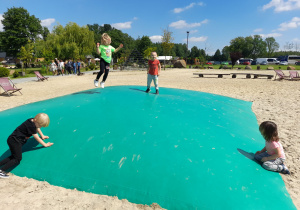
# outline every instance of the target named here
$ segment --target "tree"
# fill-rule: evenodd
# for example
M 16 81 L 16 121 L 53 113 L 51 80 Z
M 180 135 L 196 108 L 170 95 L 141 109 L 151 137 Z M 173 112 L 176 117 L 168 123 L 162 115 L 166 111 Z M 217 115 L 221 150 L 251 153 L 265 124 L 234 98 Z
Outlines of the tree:
M 60 25 L 55 26 L 52 33 L 48 35 L 46 42 L 44 44 L 44 48 L 52 48 L 53 54 L 54 52 L 55 57 L 62 59 L 69 59 L 71 58 L 76 59 L 80 59 L 84 60 L 85 56 L 90 55 L 96 50 L 96 46 L 94 40 L 94 36 L 93 32 L 89 30 L 87 26 L 83 26 L 81 27 L 75 23 L 70 22 L 64 27 Z
M 240 52 L 232 52 L 230 53 L 230 57 L 232 64 L 232 68 L 233 68 L 237 60 L 238 60 L 242 57 L 242 53 Z
M 267 57 L 270 58 L 272 57 L 273 53 L 279 49 L 279 45 L 276 41 L 274 37 L 269 37 L 265 39 L 266 46 L 267 50 Z
M 148 47 L 144 52 L 144 57 L 148 59 L 150 59 L 151 52 L 156 52 L 157 50 L 157 48 L 155 47 Z
M 42 29 L 42 33 L 41 34 L 43 38 L 43 39 L 45 42 L 47 37 L 50 33 L 50 32 L 48 28 L 47 27 L 43 27 Z
M 136 47 L 138 51 L 142 54 L 144 53 L 144 52 L 147 48 L 152 46 L 152 42 L 148 36 L 143 36 L 142 38 L 138 38 L 136 41 Z
M 251 58 L 256 59 L 258 57 L 263 56 L 266 52 L 266 42 L 264 41 L 263 40 L 261 36 L 259 35 L 254 35 L 252 40 L 252 48 L 250 56 Z
M 219 49 L 218 48 L 213 57 L 214 62 L 215 61 L 222 61 L 222 58 L 221 53 Z
M 32 60 L 34 57 L 33 55 L 34 51 L 34 47 L 30 41 L 29 43 L 24 46 L 22 46 L 19 53 L 18 52 L 19 57 L 18 58 L 23 61 L 25 65 L 25 69 Z
M 30 39 L 33 43 L 42 31 L 42 27 L 40 23 L 40 20 L 33 15 L 30 15 L 27 10 L 22 7 L 18 8 L 14 7 L 9 9 L 3 14 L 3 18 L 2 22 L 4 31 L 1 32 L 2 46 L 3 50 L 9 55 L 16 56 L 20 50 L 21 47 L 26 45 Z
M 201 53 L 200 55 L 200 50 L 195 46 L 194 45 L 191 49 L 190 57 L 193 58 L 195 58 L 200 57 Z
M 173 47 L 174 47 L 174 43 L 173 42 L 174 38 L 172 37 L 172 33 L 168 28 L 163 30 L 162 43 L 163 52 L 165 56 L 170 55 Z M 164 64 L 164 68 L 165 70 L 165 66 Z

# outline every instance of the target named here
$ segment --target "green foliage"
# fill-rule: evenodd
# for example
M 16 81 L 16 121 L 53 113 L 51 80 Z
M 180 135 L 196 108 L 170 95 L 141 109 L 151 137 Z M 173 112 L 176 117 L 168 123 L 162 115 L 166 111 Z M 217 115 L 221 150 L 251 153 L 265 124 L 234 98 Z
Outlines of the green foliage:
M 195 46 L 191 48 L 190 58 L 191 57 L 192 58 L 196 58 L 200 56 L 201 54 L 200 55 L 200 50 Z
M 89 63 L 91 64 L 87 67 L 91 70 L 94 70 L 96 67 L 94 63 Z
M 157 48 L 155 47 L 148 47 L 144 52 L 144 58 L 150 59 L 151 53 L 152 52 L 156 52 Z
M 40 23 L 40 20 L 33 15 L 30 15 L 27 10 L 22 7 L 18 8 L 14 7 L 9 9 L 3 14 L 3 18 L 2 22 L 4 31 L 1 34 L 2 44 L 3 50 L 7 52 L 8 55 L 17 56 L 18 53 L 21 46 L 25 46 L 28 42 L 28 40 L 34 41 L 42 31 L 42 27 Z
M 36 43 L 36 55 L 39 57 L 44 57 L 47 62 L 55 58 L 64 59 L 62 60 L 71 59 L 79 59 L 84 60 L 85 56 L 92 54 L 96 49 L 94 41 L 94 36 L 93 32 L 89 30 L 87 26 L 80 27 L 75 23 L 69 22 L 64 28 L 61 24 L 54 27 L 53 32 L 47 35 L 46 41 L 42 40 L 38 40 Z
M 10 72 L 9 71 L 8 69 L 4 67 L 0 67 L 0 77 L 8 77 Z
M 161 42 L 162 46 L 164 55 L 166 55 L 166 56 L 171 54 L 171 51 L 174 46 L 173 40 L 175 39 L 172 37 L 172 33 L 168 28 L 163 30 L 162 43 Z
M 138 51 L 139 51 L 142 55 L 143 53 L 147 48 L 151 47 L 152 43 L 149 37 L 147 36 L 143 36 L 142 38 L 138 38 L 136 41 L 136 47 Z
M 34 46 L 30 43 L 32 42 L 30 40 L 26 45 L 21 47 L 20 52 L 18 54 L 19 57 L 18 58 L 24 62 L 26 68 L 28 66 L 28 62 L 29 63 L 33 60 L 34 56 L 33 57 L 34 48 L 33 50 Z
M 19 74 L 16 70 L 13 74 L 13 78 L 15 78 L 19 77 Z
M 279 49 L 279 45 L 276 41 L 274 37 L 269 37 L 265 39 L 266 44 L 267 48 L 267 54 L 268 56 L 266 57 L 271 58 L 273 54 L 273 53 Z

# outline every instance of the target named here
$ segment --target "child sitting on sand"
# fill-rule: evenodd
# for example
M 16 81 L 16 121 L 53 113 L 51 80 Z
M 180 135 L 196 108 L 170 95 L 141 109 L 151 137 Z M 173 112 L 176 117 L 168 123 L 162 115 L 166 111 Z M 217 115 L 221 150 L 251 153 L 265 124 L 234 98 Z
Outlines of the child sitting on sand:
M 22 146 L 26 143 L 28 139 L 32 136 L 42 145 L 45 147 L 49 147 L 53 145 L 54 144 L 50 142 L 46 143 L 42 140 L 50 138 L 48 136 L 44 136 L 41 130 L 39 129 L 42 127 L 46 127 L 50 124 L 50 120 L 47 114 L 43 113 L 39 113 L 33 118 L 28 119 L 15 129 L 11 135 L 9 136 L 7 141 L 9 148 L 11 152 L 11 156 L 1 161 L 0 162 L 0 166 L 5 165 L 1 168 L 0 173 L 0 178 L 9 178 L 9 177 L 6 172 L 6 170 L 14 166 L 19 164 L 22 159 Z
M 288 169 L 284 164 L 285 158 L 285 154 L 282 146 L 279 140 L 277 128 L 277 126 L 274 122 L 268 121 L 263 121 L 259 127 L 259 130 L 264 138 L 266 142 L 265 143 L 265 147 L 261 150 L 256 152 L 254 158 L 260 162 L 262 162 L 262 167 L 268 170 L 276 172 L 280 172 L 284 174 L 290 174 L 290 173 Z
M 159 94 L 158 81 L 158 76 L 160 75 L 161 67 L 159 60 L 157 60 L 157 53 L 155 52 L 151 52 L 151 55 L 152 59 L 148 61 L 148 65 L 147 78 L 147 88 L 146 92 L 149 93 L 150 91 L 150 87 L 153 79 L 153 81 L 155 86 L 156 92 L 156 94 Z

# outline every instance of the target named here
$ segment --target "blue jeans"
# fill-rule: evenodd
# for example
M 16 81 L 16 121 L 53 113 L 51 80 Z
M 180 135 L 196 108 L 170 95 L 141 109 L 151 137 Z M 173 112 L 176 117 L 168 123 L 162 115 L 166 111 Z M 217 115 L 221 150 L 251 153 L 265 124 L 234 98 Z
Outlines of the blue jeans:
M 267 170 L 276 172 L 280 172 L 285 168 L 284 163 L 285 159 L 283 158 L 277 158 L 274 160 L 270 160 L 262 163 L 262 167 Z M 267 157 L 272 156 L 267 153 L 268 152 L 262 152 L 264 153 L 257 154 L 253 157 L 258 161 L 261 162 L 261 161 L 263 157 Z
M 155 75 L 148 74 L 147 81 L 147 89 L 151 89 L 150 88 L 152 81 L 153 80 L 155 87 L 156 90 L 160 89 L 158 87 L 158 77 L 159 76 Z

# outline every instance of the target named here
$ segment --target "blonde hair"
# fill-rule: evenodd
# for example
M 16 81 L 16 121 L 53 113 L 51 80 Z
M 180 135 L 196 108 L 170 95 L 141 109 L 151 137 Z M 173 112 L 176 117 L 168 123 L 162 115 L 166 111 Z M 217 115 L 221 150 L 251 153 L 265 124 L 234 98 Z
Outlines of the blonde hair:
M 48 127 L 48 126 L 50 122 L 49 116 L 47 114 L 43 113 L 38 113 L 40 114 L 37 114 L 34 118 L 38 124 L 42 127 Z
M 103 33 L 101 37 L 101 45 L 110 45 L 111 41 L 111 37 L 106 33 Z

